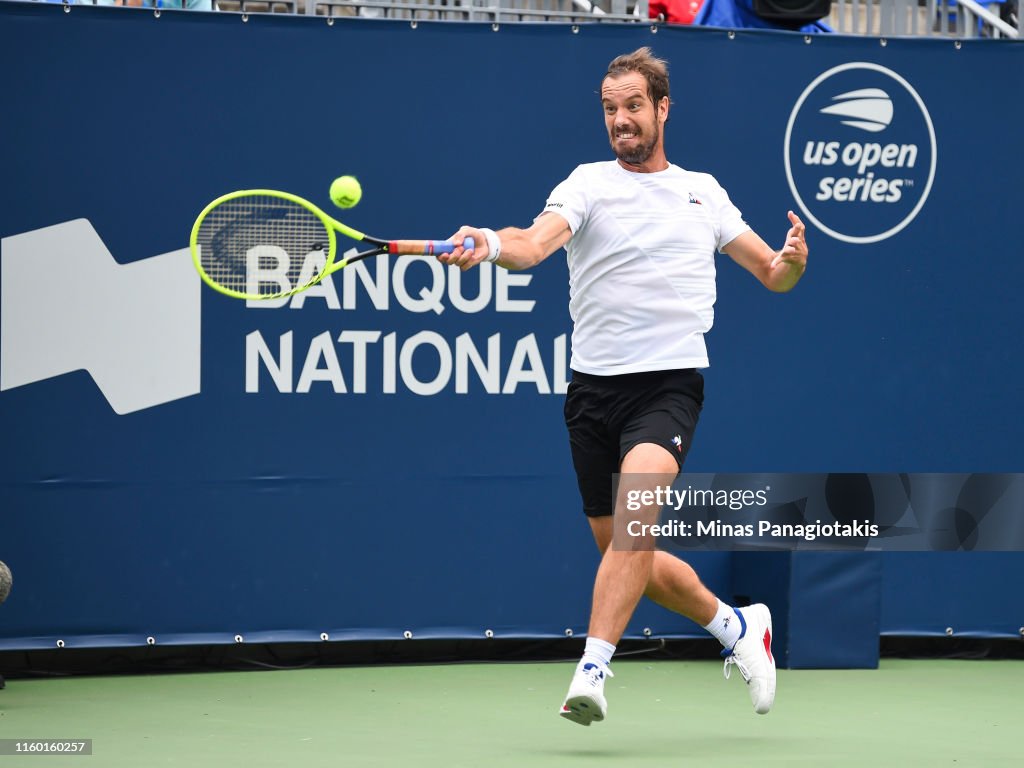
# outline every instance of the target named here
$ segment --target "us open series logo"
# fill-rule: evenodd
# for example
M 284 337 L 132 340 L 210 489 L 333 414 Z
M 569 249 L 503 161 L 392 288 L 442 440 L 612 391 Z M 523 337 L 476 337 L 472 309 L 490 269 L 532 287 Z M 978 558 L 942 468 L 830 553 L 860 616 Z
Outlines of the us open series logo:
M 892 70 L 872 63 L 852 62 L 827 70 L 812 81 L 797 100 L 787 124 L 784 146 L 785 167 L 789 184 L 800 210 L 822 231 L 841 241 L 862 244 L 877 242 L 897 234 L 915 218 L 927 200 L 935 175 L 937 152 L 934 126 L 923 100 L 907 80 Z

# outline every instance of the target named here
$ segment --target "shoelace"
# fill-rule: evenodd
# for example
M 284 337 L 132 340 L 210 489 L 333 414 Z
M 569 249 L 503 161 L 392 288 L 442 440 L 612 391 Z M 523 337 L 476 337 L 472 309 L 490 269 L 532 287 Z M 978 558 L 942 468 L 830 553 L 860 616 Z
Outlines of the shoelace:
M 594 665 L 589 669 L 581 670 L 581 674 L 585 677 L 587 684 L 597 688 L 603 681 L 602 673 L 610 678 L 615 676 L 607 666 L 602 670 L 598 665 Z
M 723 673 L 726 680 L 730 679 L 731 669 L 731 665 L 736 665 L 741 675 L 745 681 L 749 682 L 751 675 L 748 669 L 736 656 L 734 652 L 730 652 L 725 656 L 724 663 Z
M 736 657 L 735 653 L 736 645 L 746 636 L 747 628 L 747 622 L 741 610 L 734 609 L 735 613 L 741 624 L 741 632 L 739 637 L 734 644 L 732 649 L 723 650 L 721 654 L 725 659 L 724 664 L 723 673 L 726 680 L 730 679 L 731 669 L 731 665 L 735 664 L 739 670 L 744 680 L 749 683 L 751 676 L 748 668 Z

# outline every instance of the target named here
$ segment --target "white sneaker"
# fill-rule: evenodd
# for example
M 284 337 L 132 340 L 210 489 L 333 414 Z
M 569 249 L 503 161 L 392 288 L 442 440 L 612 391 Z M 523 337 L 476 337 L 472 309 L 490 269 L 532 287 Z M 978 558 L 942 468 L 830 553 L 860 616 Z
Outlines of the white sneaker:
M 561 716 L 581 725 L 590 726 L 593 721 L 603 721 L 607 712 L 607 704 L 604 694 L 605 678 L 614 676 L 609 668 L 599 664 L 588 662 L 575 672 L 568 693 L 560 711 Z
M 759 714 L 767 714 L 771 709 L 774 701 L 776 689 L 776 665 L 771 651 L 772 623 L 770 610 L 764 604 L 756 604 L 736 610 L 743 626 L 742 635 L 732 649 L 721 652 L 725 658 L 724 669 L 724 678 L 729 679 L 732 664 L 736 666 L 746 683 L 755 711 Z

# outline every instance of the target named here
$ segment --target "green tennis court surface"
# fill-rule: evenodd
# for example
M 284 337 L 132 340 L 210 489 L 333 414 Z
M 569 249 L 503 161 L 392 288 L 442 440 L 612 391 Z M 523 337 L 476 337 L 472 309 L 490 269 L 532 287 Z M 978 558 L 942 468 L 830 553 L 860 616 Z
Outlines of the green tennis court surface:
M 608 684 L 609 720 L 584 729 L 556 715 L 573 664 L 492 664 L 335 668 L 264 672 L 238 672 L 11 680 L 0 694 L 0 739 L 93 739 L 92 756 L 0 756 L 0 767 L 69 765 L 79 768 L 257 766 L 593 766 L 870 766 L 948 766 L 994 768 L 1019 765 L 1024 711 L 1024 661 L 920 661 L 886 660 L 874 671 L 780 671 L 775 711 L 766 716 L 754 715 L 739 675 L 725 682 L 719 663 L 619 661 Z

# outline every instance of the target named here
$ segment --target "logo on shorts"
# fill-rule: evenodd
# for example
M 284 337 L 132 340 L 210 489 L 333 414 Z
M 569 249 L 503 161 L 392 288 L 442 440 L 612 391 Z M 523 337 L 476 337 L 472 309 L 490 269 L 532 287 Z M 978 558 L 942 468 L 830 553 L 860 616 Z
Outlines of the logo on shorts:
M 863 244 L 884 240 L 898 233 L 914 219 L 926 201 L 934 180 L 937 154 L 934 126 L 923 100 L 909 82 L 894 71 L 872 63 L 852 62 L 827 70 L 812 81 L 797 100 L 787 124 L 784 146 L 784 159 L 788 183 L 800 209 L 820 229 L 840 241 Z
M 677 434 L 672 439 L 673 444 L 676 448 L 677 452 L 682 452 L 682 440 L 681 436 Z

